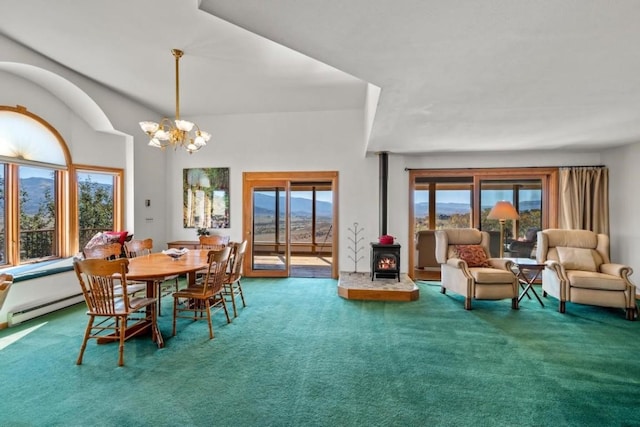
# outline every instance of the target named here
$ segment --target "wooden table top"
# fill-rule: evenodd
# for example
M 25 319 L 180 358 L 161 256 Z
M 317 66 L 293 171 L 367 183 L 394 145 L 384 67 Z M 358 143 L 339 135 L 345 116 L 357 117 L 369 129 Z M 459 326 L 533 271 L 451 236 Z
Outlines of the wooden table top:
M 160 252 L 129 259 L 129 270 L 127 274 L 127 278 L 133 280 L 139 280 L 149 278 L 159 278 L 173 275 L 190 273 L 207 268 L 208 264 L 207 259 L 208 250 L 190 250 L 184 255 L 176 260 Z

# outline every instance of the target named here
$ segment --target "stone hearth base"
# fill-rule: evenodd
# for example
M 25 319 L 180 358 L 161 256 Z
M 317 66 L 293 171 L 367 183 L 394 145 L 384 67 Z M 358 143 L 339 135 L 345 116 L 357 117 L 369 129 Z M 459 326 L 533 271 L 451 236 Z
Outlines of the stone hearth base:
M 383 279 L 377 278 L 372 281 L 369 273 L 357 273 L 341 272 L 339 277 L 338 288 L 338 295 L 346 299 L 389 301 L 416 301 L 419 297 L 419 289 L 406 273 L 400 275 L 400 283 L 396 278 L 390 279 Z

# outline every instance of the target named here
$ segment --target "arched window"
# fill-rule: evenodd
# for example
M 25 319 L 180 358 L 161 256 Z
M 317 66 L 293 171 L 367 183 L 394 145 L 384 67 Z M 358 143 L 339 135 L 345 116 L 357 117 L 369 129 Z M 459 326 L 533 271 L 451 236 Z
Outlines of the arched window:
M 9 158 L 18 162 L 48 164 L 60 168 L 67 169 L 66 145 L 58 133 L 51 127 L 27 112 L 24 108 L 3 107 L 0 111 L 0 157 Z
M 67 257 L 78 251 L 82 222 L 78 220 L 81 202 L 92 204 L 91 195 L 83 194 L 82 202 L 78 196 L 81 187 L 86 192 L 95 187 L 86 185 L 87 176 L 108 176 L 106 180 L 100 178 L 101 197 L 110 213 L 103 222 L 104 229 L 112 229 L 121 222 L 121 202 L 120 198 L 122 170 L 88 166 L 74 167 L 66 143 L 56 129 L 41 118 L 21 106 L 14 107 L 0 106 L 0 267 L 39 262 L 62 257 Z M 105 193 L 112 196 L 104 197 Z

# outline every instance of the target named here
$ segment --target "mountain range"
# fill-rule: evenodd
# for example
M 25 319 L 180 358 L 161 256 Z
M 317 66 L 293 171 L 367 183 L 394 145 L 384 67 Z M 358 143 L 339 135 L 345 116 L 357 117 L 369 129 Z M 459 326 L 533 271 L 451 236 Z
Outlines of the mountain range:
M 466 203 L 436 203 L 436 212 L 440 215 L 466 214 L 470 212 L 470 205 Z M 526 211 L 540 209 L 541 201 L 521 201 L 519 204 L 520 211 Z M 417 217 L 427 216 L 428 212 L 428 208 L 429 204 L 425 201 L 420 203 L 416 203 L 414 210 L 414 215 Z M 482 209 L 489 209 L 493 206 L 483 206 Z
M 37 213 L 40 206 L 46 201 L 45 196 L 47 188 L 49 191 L 52 198 L 54 195 L 54 189 L 55 187 L 53 179 L 40 177 L 30 177 L 26 178 L 20 179 L 20 189 L 25 192 L 28 196 L 22 207 L 22 208 L 27 215 L 32 215 Z M 92 183 L 96 186 L 101 187 L 107 187 L 111 188 L 113 186 L 99 183 Z
M 254 211 L 256 214 L 269 215 L 273 215 L 275 211 L 275 196 L 271 196 L 263 193 L 256 192 L 254 195 Z M 291 214 L 297 216 L 310 216 L 312 212 L 312 200 L 306 198 L 290 197 Z M 316 201 L 316 214 L 319 216 L 331 216 L 333 211 L 332 202 Z M 284 197 L 280 196 L 280 208 L 282 212 L 284 209 Z

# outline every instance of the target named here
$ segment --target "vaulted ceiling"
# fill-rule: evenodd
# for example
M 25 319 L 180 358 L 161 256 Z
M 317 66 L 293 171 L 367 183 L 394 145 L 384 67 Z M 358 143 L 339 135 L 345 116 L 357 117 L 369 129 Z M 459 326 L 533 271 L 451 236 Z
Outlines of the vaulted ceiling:
M 640 34 L 640 2 L 633 0 L 445 0 L 326 0 L 313 2 L 296 0 L 1 0 L 0 33 L 45 56 L 151 108 L 160 114 L 173 115 L 175 100 L 173 47 L 186 51 L 180 63 L 181 116 L 185 117 L 227 114 L 365 109 L 367 86 L 381 89 L 366 150 L 371 152 L 418 153 L 554 149 L 596 150 L 640 141 L 640 55 L 636 52 Z

